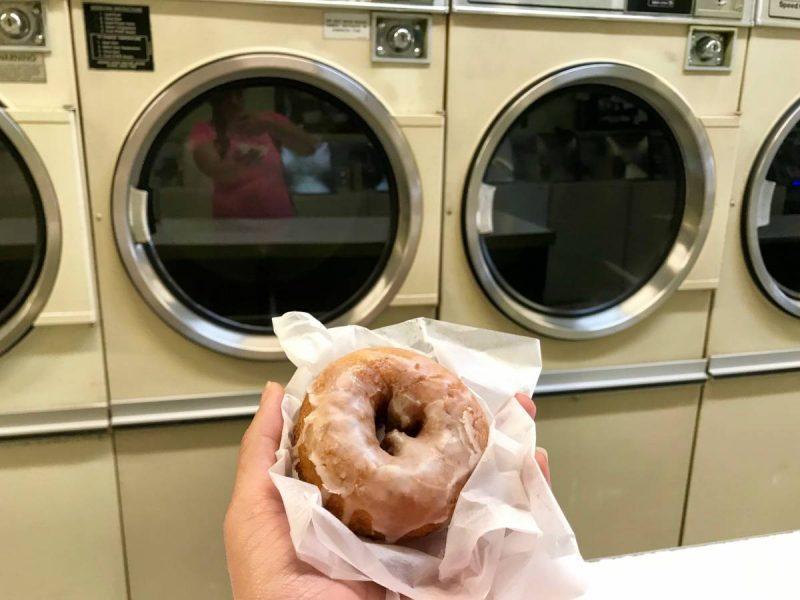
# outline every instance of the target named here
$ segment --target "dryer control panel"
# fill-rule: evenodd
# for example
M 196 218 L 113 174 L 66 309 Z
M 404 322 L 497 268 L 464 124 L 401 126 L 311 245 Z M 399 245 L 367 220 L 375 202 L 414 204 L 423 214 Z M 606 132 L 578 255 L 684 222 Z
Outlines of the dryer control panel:
M 744 12 L 744 0 L 694 0 L 648 0 L 627 0 L 627 12 L 686 15 L 693 15 L 699 17 L 741 19 Z
M 692 15 L 702 17 L 732 19 L 741 19 L 744 13 L 744 0 L 627 0 L 627 12 Z
M 758 25 L 764 25 L 772 27 L 779 27 L 800 28 L 800 0 L 760 0 L 756 20 Z
M 392 14 L 374 14 L 372 16 L 373 46 L 372 60 L 376 62 L 401 62 L 424 63 L 429 62 L 428 49 L 428 35 L 431 25 L 430 16 L 420 15 Z
M 581 19 L 592 19 L 682 23 L 709 25 L 746 26 L 753 24 L 753 8 L 756 0 L 452 0 L 452 11 L 456 13 L 475 13 Z M 800 6 L 800 0 L 762 0 L 768 2 L 784 4 L 793 3 Z
M 795 0 L 770 0 L 769 5 L 769 15 L 773 17 L 796 19 L 800 20 L 800 2 Z

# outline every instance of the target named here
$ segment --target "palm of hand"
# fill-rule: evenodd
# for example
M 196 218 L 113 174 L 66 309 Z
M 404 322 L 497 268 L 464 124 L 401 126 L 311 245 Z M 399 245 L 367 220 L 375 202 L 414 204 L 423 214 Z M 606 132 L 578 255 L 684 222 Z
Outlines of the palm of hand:
M 280 407 L 283 391 L 278 385 L 271 384 L 267 388 L 262 406 L 245 434 L 242 443 L 234 493 L 225 521 L 225 546 L 235 600 L 317 599 L 336 600 L 378 600 L 384 598 L 386 592 L 375 584 L 367 582 L 349 582 L 332 580 L 297 558 L 291 539 L 288 522 L 280 495 L 267 474 L 267 469 L 274 463 L 282 426 Z
M 244 526 L 236 526 L 237 533 L 225 536 L 240 535 L 246 538 L 228 545 L 228 557 L 236 600 L 272 600 L 280 598 L 304 600 L 318 599 L 343 600 L 376 600 L 384 598 L 385 592 L 375 584 L 364 582 L 348 582 L 332 580 L 297 558 L 291 541 L 288 523 L 281 504 L 278 511 L 269 508 L 273 501 L 264 502 L 265 509 L 248 516 L 238 516 L 226 518 L 226 531 L 235 526 L 230 520 L 245 519 Z M 254 579 L 253 574 L 263 574 Z M 240 569 L 242 577 L 238 577 Z M 233 547 L 237 548 L 234 555 Z M 238 586 L 239 581 L 244 585 Z

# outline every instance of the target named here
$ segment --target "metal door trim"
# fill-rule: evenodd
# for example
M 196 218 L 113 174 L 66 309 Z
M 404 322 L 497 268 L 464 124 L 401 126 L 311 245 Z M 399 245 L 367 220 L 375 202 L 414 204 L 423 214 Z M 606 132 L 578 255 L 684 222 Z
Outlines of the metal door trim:
M 388 305 L 405 279 L 415 256 L 420 237 L 422 220 L 422 197 L 421 182 L 411 148 L 395 120 L 378 98 L 354 79 L 335 68 L 308 58 L 279 53 L 257 53 L 232 56 L 216 60 L 193 70 L 172 83 L 153 100 L 136 121 L 123 145 L 115 170 L 112 195 L 113 221 L 117 247 L 130 278 L 149 306 L 168 324 L 186 337 L 210 349 L 241 358 L 264 360 L 281 360 L 285 357 L 276 338 L 271 335 L 241 333 L 221 326 L 206 319 L 179 300 L 161 279 L 146 254 L 145 246 L 134 240 L 128 219 L 130 192 L 140 175 L 144 160 L 156 136 L 173 115 L 188 101 L 221 84 L 261 77 L 279 77 L 311 85 L 334 96 L 349 106 L 365 121 L 382 145 L 396 177 L 399 211 L 395 243 L 384 269 L 373 287 L 349 310 L 327 324 L 332 326 L 353 323 L 366 324 Z
M 762 352 L 743 353 L 719 355 L 712 355 L 709 360 L 709 366 L 708 371 L 711 377 L 716 378 L 800 371 L 800 348 L 791 348 L 784 350 L 777 350 Z
M 714 206 L 715 170 L 712 149 L 704 128 L 685 101 L 666 84 L 652 74 L 635 67 L 614 63 L 595 63 L 571 67 L 547 77 L 530 87 L 503 109 L 487 131 L 472 164 L 465 187 L 462 223 L 468 258 L 480 285 L 491 301 L 507 316 L 524 327 L 551 337 L 574 340 L 594 338 L 611 334 L 632 326 L 652 313 L 674 293 L 689 273 L 699 255 L 709 231 Z M 477 225 L 472 217 L 478 213 L 481 200 L 479 193 L 483 175 L 497 147 L 518 116 L 547 94 L 571 84 L 604 84 L 620 88 L 647 101 L 671 128 L 680 148 L 685 171 L 686 187 L 684 214 L 675 242 L 663 263 L 653 276 L 633 294 L 618 304 L 595 313 L 578 317 L 559 317 L 535 311 L 521 303 L 499 285 L 492 275 L 481 250 Z
M 4 323 L 0 324 L 0 354 L 6 352 L 32 328 L 37 317 L 44 307 L 53 289 L 58 273 L 60 263 L 62 240 L 62 229 L 57 196 L 47 169 L 40 155 L 28 137 L 4 108 L 0 107 L 0 129 L 21 156 L 36 186 L 44 215 L 46 236 L 43 262 L 36 281 L 22 304 Z
M 9 438 L 31 437 L 69 433 L 83 433 L 107 430 L 110 425 L 107 405 L 77 408 L 46 410 L 42 411 L 5 414 L 0 414 L 0 439 Z
M 571 394 L 633 388 L 641 389 L 649 387 L 697 384 L 705 382 L 708 377 L 706 372 L 707 360 L 703 359 L 587 368 L 581 369 L 543 371 L 535 390 L 535 395 Z
M 765 206 L 765 187 L 769 186 L 766 177 L 778 151 L 788 135 L 800 121 L 800 102 L 784 115 L 767 136 L 760 150 L 751 172 L 745 197 L 744 214 L 742 221 L 742 240 L 748 267 L 760 288 L 770 301 L 789 314 L 800 318 L 800 298 L 794 298 L 782 289 L 768 271 L 762 255 L 758 237 L 759 218 Z M 768 200 L 771 204 L 772 198 L 771 193 Z

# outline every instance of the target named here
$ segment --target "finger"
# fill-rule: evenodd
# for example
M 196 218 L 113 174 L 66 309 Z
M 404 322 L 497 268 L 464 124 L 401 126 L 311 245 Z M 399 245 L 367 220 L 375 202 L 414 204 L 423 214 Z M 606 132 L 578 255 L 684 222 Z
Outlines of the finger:
M 273 382 L 269 382 L 262 394 L 259 407 L 251 423 L 243 436 L 240 448 L 235 488 L 239 492 L 263 492 L 265 483 L 270 481 L 266 471 L 275 463 L 276 458 L 275 454 L 279 446 L 283 425 L 281 407 L 284 391 L 282 386 Z
M 536 415 L 537 410 L 535 404 L 531 398 L 531 397 L 526 395 L 522 393 L 518 393 L 514 396 L 520 404 L 530 416 L 534 420 Z
M 547 451 L 543 448 L 536 447 L 535 456 L 536 461 L 540 468 L 548 484 L 552 487 L 550 471 L 549 464 L 549 459 Z

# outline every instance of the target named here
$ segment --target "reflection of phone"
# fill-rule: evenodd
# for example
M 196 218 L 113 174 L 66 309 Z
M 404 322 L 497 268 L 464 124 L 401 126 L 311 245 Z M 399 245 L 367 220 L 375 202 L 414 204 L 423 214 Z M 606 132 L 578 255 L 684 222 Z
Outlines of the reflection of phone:
M 235 156 L 236 160 L 244 164 L 252 164 L 258 161 L 261 157 L 263 153 L 262 150 L 254 146 L 245 145 L 241 145 L 237 148 Z

